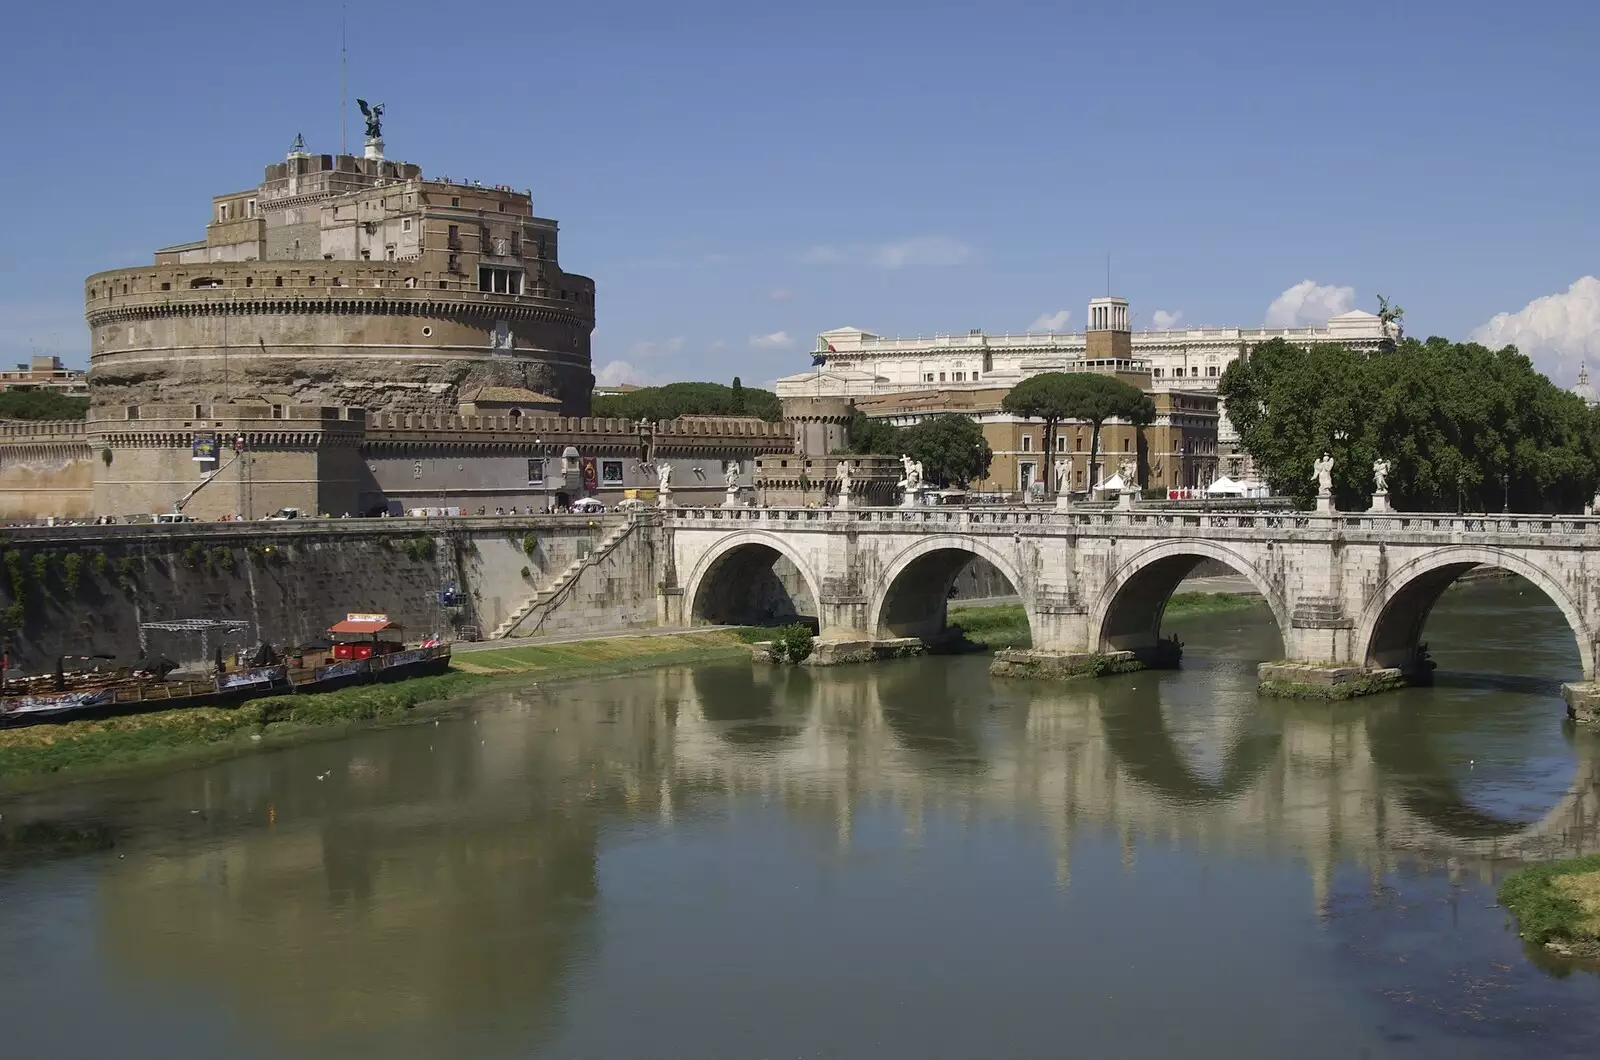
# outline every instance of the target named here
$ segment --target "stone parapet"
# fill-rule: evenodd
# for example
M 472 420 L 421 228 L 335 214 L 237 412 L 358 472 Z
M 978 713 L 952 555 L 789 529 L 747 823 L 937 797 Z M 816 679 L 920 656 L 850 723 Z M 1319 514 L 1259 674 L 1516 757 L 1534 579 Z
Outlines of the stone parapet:
M 422 278 L 407 263 L 303 260 L 189 263 L 140 266 L 97 273 L 85 281 L 85 311 L 89 326 L 170 314 L 336 312 L 432 316 L 464 310 L 494 318 L 543 315 L 545 319 L 593 327 L 593 309 L 540 281 L 531 282 L 529 292 L 515 295 L 480 291 L 476 278 Z

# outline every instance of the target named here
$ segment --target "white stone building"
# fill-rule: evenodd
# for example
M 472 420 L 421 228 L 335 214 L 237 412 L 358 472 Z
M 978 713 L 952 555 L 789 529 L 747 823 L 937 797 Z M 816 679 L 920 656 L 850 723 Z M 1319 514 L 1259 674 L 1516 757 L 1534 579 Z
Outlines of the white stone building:
M 1127 301 L 1105 296 L 1089 303 L 1089 332 L 1055 332 L 993 335 L 976 329 L 964 334 L 938 334 L 927 337 L 885 337 L 850 326 L 819 333 L 813 370 L 778 379 L 775 390 L 780 398 L 826 396 L 851 398 L 914 390 L 1007 388 L 1027 377 L 1041 372 L 1082 370 L 1089 355 L 1090 333 L 1129 331 Z M 1331 319 L 1324 327 L 1288 328 L 1207 327 L 1131 333 L 1132 356 L 1148 364 L 1154 389 L 1214 391 L 1225 367 L 1257 344 L 1279 337 L 1299 344 L 1340 343 L 1362 351 L 1379 349 L 1386 339 L 1378 315 L 1354 310 Z M 1230 450 L 1238 437 L 1224 414 L 1219 424 L 1218 445 Z

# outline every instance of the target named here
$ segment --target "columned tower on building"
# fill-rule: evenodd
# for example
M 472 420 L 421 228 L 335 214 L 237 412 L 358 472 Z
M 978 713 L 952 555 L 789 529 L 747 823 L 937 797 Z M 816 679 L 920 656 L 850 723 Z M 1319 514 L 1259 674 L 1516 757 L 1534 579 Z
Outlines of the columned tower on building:
M 1088 309 L 1085 357 L 1089 359 L 1132 359 L 1132 337 L 1129 324 L 1128 303 L 1124 298 L 1108 296 L 1091 299 Z

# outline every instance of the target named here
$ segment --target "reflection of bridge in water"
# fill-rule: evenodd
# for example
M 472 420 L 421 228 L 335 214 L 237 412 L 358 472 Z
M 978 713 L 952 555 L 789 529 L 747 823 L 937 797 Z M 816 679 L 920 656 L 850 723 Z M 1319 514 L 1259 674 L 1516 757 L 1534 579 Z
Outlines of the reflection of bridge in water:
M 648 821 L 658 828 L 717 814 L 735 797 L 760 799 L 787 812 L 823 846 L 850 846 L 863 815 L 899 814 L 909 844 L 933 824 L 981 829 L 991 822 L 1035 822 L 1054 851 L 1059 881 L 1067 882 L 1075 840 L 1117 836 L 1135 872 L 1139 850 L 1181 844 L 1235 856 L 1303 859 L 1321 907 L 1337 865 L 1359 865 L 1375 877 L 1406 861 L 1491 876 L 1500 863 L 1592 852 L 1600 843 L 1600 741 L 1577 733 L 1571 784 L 1535 821 L 1501 820 L 1473 808 L 1407 712 L 1259 702 L 1247 671 L 1194 669 L 1170 681 L 994 685 L 976 659 L 819 673 L 734 666 L 662 671 L 575 686 L 510 692 L 470 721 L 400 730 L 146 779 L 113 824 L 125 834 L 160 836 L 156 855 L 132 843 L 100 873 L 95 900 L 109 952 L 130 979 L 164 978 L 221 988 L 280 1038 L 407 1027 L 420 1013 L 513 1012 L 534 1025 L 549 1019 L 569 964 L 594 947 L 605 836 Z M 76 797 L 98 806 L 93 790 L 53 795 L 43 802 L 56 815 Z M 261 957 L 284 951 L 319 955 L 304 965 Z M 383 994 L 368 989 L 372 968 L 385 968 Z M 30 811 L 8 806 L 7 829 Z
M 1506 820 L 1474 808 L 1437 762 L 1404 710 L 1375 714 L 1368 709 L 1262 703 L 1249 695 L 1235 713 L 1214 719 L 1200 750 L 1211 753 L 1208 769 L 1169 731 L 1168 714 L 1206 708 L 1206 686 L 1129 687 L 1028 685 L 1010 703 L 991 708 L 995 695 L 983 674 L 968 687 L 954 671 L 942 696 L 911 680 L 916 668 L 902 667 L 843 677 L 782 670 L 669 672 L 657 675 L 661 695 L 675 704 L 669 769 L 706 787 L 764 794 L 790 804 L 830 807 L 842 842 L 848 842 L 852 815 L 862 800 L 888 799 L 913 818 L 936 807 L 1029 813 L 1053 830 L 1062 860 L 1079 830 L 1119 833 L 1130 850 L 1140 842 L 1186 842 L 1247 853 L 1292 851 L 1307 862 L 1322 893 L 1335 864 L 1348 859 L 1380 874 L 1402 860 L 1441 859 L 1488 874 L 1496 863 L 1571 856 L 1600 848 L 1600 759 L 1594 739 L 1578 734 L 1574 775 L 1564 796 L 1535 821 Z M 742 702 L 772 705 L 735 718 L 701 704 L 728 700 L 730 689 L 700 686 L 725 682 L 750 683 Z

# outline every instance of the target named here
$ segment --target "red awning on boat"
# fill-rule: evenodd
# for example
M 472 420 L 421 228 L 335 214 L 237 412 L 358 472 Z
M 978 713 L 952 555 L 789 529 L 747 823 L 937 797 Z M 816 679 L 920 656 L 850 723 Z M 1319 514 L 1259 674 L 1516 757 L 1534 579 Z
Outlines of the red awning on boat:
M 328 628 L 330 633 L 339 634 L 373 634 L 381 631 L 402 629 L 398 624 L 385 620 L 359 620 L 345 619 Z

